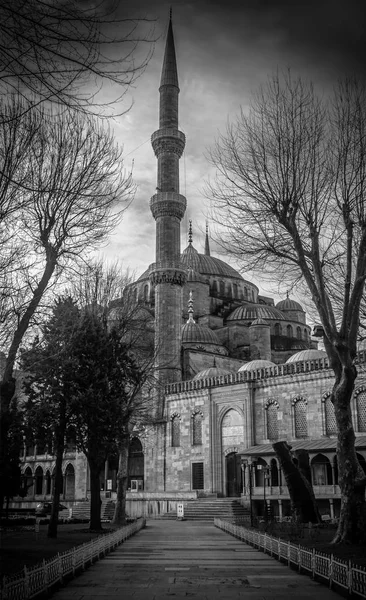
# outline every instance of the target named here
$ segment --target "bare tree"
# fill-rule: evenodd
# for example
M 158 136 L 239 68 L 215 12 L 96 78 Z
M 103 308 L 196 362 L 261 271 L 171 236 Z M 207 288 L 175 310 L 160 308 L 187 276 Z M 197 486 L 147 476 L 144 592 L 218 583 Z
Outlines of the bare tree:
M 217 180 L 210 188 L 215 207 L 217 222 L 227 224 L 220 240 L 228 252 L 239 259 L 243 267 L 259 270 L 275 279 L 306 286 L 322 324 L 325 346 L 335 376 L 332 395 L 338 430 L 337 450 L 342 501 L 340 519 L 335 541 L 358 541 L 364 522 L 366 477 L 356 458 L 354 433 L 350 404 L 357 374 L 355 363 L 361 304 L 364 292 L 366 272 L 366 220 L 365 201 L 366 179 L 366 90 L 364 84 L 350 80 L 339 84 L 328 104 L 317 97 L 312 86 L 288 74 L 282 77 L 275 75 L 255 96 L 248 114 L 242 110 L 237 119 L 218 140 L 211 153 L 211 159 L 217 170 Z
M 104 242 L 120 220 L 133 192 L 131 176 L 124 173 L 120 147 L 116 145 L 110 132 L 96 123 L 92 118 L 68 111 L 58 115 L 51 115 L 42 110 L 37 111 L 38 127 L 28 153 L 27 180 L 18 188 L 24 199 L 16 212 L 3 221 L 4 227 L 15 228 L 11 241 L 17 235 L 22 249 L 21 262 L 4 276 L 8 291 L 5 303 L 6 321 L 1 325 L 4 330 L 6 360 L 1 382 L 2 411 L 7 412 L 15 389 L 14 366 L 22 340 L 36 316 L 41 302 L 51 285 L 71 268 L 82 254 L 89 251 Z M 2 444 L 6 444 L 6 436 L 3 431 Z M 1 457 L 5 456 L 5 449 L 3 445 Z
M 144 70 L 151 55 L 153 36 L 151 21 L 145 18 L 132 19 L 121 16 L 120 3 L 103 0 L 96 4 L 77 1 L 53 2 L 46 0 L 0 0 L 0 92 L 6 95 L 14 90 L 30 100 L 34 106 L 47 102 L 76 110 L 105 116 L 111 114 L 117 108 L 118 115 L 125 111 L 119 102 L 128 88 Z M 136 49 L 144 41 L 148 47 L 142 58 L 136 60 Z M 108 83 L 107 99 L 100 94 L 103 83 Z M 119 91 L 112 96 L 110 88 L 113 84 Z
M 93 313 L 120 337 L 126 351 L 127 360 L 125 366 L 130 374 L 126 381 L 120 403 L 118 417 L 119 427 L 115 440 L 118 457 L 117 484 L 117 496 L 113 522 L 120 525 L 125 523 L 126 515 L 126 495 L 128 484 L 129 451 L 131 436 L 135 430 L 141 431 L 153 421 L 153 405 L 150 390 L 157 385 L 154 369 L 154 319 L 149 310 L 135 302 L 128 293 L 132 278 L 119 262 L 108 265 L 102 260 L 86 262 L 77 275 L 71 287 L 71 293 L 87 311 Z M 128 367 L 128 361 L 135 368 Z

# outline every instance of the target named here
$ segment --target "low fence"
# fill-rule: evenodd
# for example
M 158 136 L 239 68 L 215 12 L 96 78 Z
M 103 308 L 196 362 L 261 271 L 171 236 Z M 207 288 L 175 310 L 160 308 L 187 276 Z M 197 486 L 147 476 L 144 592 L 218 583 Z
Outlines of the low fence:
M 84 570 L 88 566 L 109 552 L 144 527 L 146 523 L 145 519 L 139 519 L 138 521 L 122 528 L 110 534 L 105 534 L 54 557 L 30 568 L 25 567 L 22 571 L 3 578 L 0 594 L 0 600 L 27 600 L 33 598 L 42 593 L 47 592 L 57 583 L 62 583 L 66 577 L 72 577 L 78 571 Z
M 350 594 L 355 594 L 366 599 L 366 569 L 355 565 L 350 561 L 340 559 L 308 548 L 285 541 L 257 531 L 240 526 L 215 518 L 214 522 L 215 526 L 256 548 L 286 563 L 290 566 L 296 566 L 299 572 L 307 573 L 314 578 L 318 577 L 328 582 L 329 588 L 335 584 L 346 590 Z

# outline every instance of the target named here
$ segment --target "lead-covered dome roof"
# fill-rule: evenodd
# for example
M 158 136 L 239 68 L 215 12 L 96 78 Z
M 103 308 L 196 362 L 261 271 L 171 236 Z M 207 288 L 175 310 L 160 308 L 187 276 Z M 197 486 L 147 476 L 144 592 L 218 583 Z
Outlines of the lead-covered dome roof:
M 227 317 L 227 321 L 252 321 L 260 319 L 269 320 L 285 320 L 285 316 L 276 308 L 272 306 L 261 304 L 246 304 L 238 307 Z
M 256 359 L 244 364 L 240 367 L 239 372 L 249 371 L 258 369 L 262 368 L 266 368 L 276 366 L 276 364 L 268 360 L 262 359 Z
M 194 246 L 190 243 L 181 255 L 181 261 L 183 265 L 188 268 L 190 267 L 202 275 L 206 275 L 228 277 L 243 280 L 243 278 L 235 269 L 218 258 L 203 254 L 198 253 Z
M 324 350 L 316 349 L 306 349 L 308 350 L 303 350 L 291 356 L 285 363 L 290 363 L 309 360 L 314 360 L 323 358 L 327 358 L 327 354 Z
M 301 305 L 297 302 L 296 301 L 289 298 L 280 301 L 276 304 L 276 308 L 281 311 L 295 310 L 304 312 L 304 311 Z
M 222 346 L 217 336 L 214 331 L 204 326 L 198 324 L 192 320 L 190 320 L 182 326 L 182 343 L 197 343 L 212 344 Z

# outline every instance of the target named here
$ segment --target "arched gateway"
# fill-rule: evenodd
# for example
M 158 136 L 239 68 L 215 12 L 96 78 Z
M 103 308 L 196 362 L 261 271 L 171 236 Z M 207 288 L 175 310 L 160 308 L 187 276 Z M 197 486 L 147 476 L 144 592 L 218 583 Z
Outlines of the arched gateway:
M 222 447 L 225 464 L 224 465 L 224 484 L 223 488 L 226 496 L 233 497 L 240 496 L 243 484 L 242 479 L 242 474 L 240 457 L 238 453 L 238 448 L 243 444 L 244 434 L 243 416 L 236 409 L 230 409 L 225 415 L 222 421 L 221 433 L 222 439 Z

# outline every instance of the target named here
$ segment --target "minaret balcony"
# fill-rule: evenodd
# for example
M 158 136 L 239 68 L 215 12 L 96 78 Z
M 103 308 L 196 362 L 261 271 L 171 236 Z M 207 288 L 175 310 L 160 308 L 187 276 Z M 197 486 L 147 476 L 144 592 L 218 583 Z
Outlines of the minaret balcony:
M 182 219 L 185 213 L 187 202 L 185 196 L 182 195 L 176 192 L 170 191 L 172 192 L 159 192 L 151 197 L 150 202 L 150 209 L 155 220 L 159 217 L 164 216 L 169 216 L 176 217 L 180 220 Z
M 183 152 L 185 145 L 186 138 L 184 133 L 174 128 L 163 128 L 154 132 L 151 137 L 151 143 L 156 157 L 165 152 L 170 152 L 178 155 L 179 159 Z

